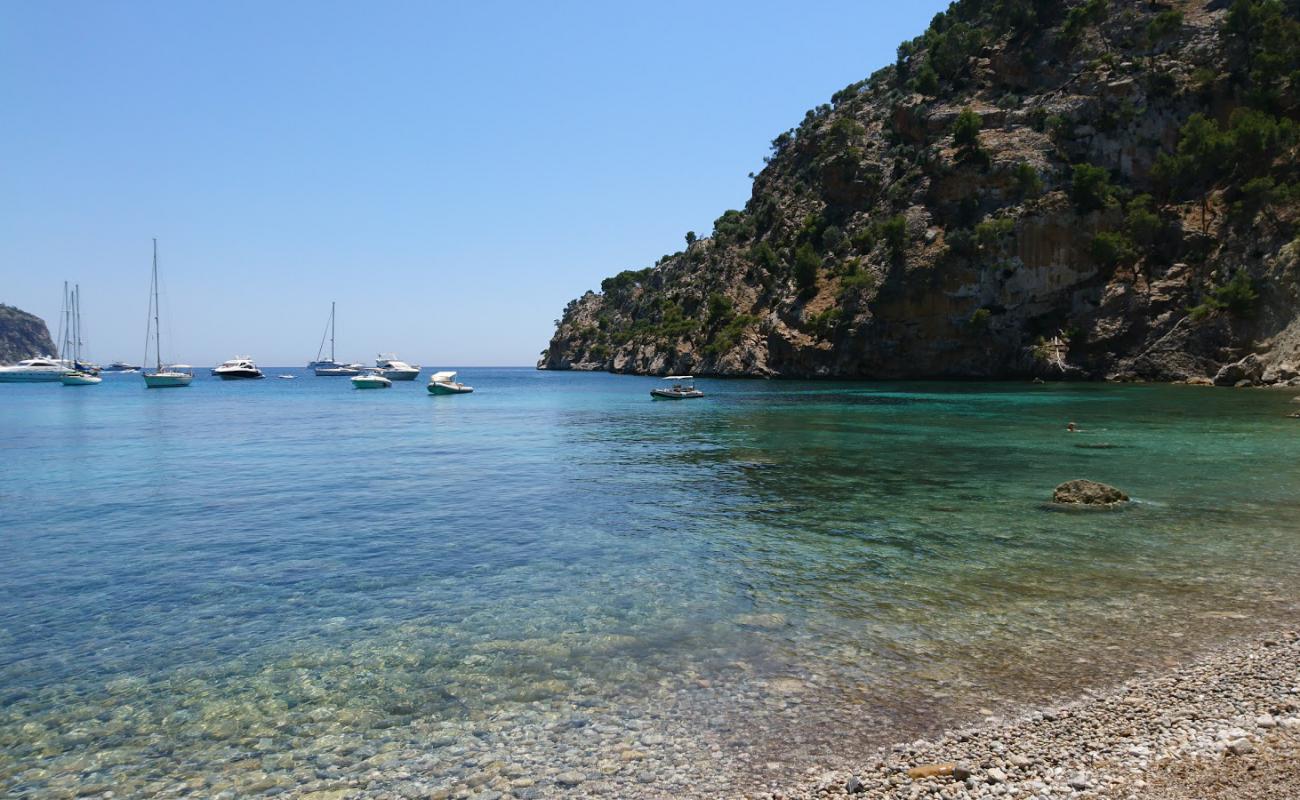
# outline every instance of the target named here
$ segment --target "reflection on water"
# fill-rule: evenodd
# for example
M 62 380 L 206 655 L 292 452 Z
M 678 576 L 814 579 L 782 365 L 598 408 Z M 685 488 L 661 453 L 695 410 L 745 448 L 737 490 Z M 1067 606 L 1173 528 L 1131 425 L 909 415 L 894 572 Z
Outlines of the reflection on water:
M 1188 652 L 1212 637 L 1268 625 L 1294 611 L 1300 508 L 1286 395 L 1168 387 L 710 382 L 704 401 L 650 403 L 643 378 L 468 369 L 478 390 L 472 397 L 429 398 L 418 384 L 362 394 L 327 378 L 248 384 L 200 380 L 183 394 L 145 393 L 133 376 L 112 376 L 92 390 L 12 385 L 0 397 L 0 486 L 5 508 L 0 589 L 0 787 L 7 796 L 73 796 L 113 787 L 119 796 L 235 796 L 278 791 L 318 797 L 430 791 L 552 794 L 565 781 L 622 795 L 707 794 L 773 779 L 752 765 L 775 759 L 793 771 L 870 742 L 906 738 L 984 708 L 1010 708 Z M 1083 476 L 1121 485 L 1137 502 L 1119 513 L 1059 513 L 1043 507 L 1056 483 Z

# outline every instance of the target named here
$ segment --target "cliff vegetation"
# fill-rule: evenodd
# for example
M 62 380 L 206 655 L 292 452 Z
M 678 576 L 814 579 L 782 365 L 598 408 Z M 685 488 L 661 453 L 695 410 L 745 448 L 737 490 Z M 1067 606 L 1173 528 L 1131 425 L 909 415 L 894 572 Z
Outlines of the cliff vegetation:
M 707 237 L 686 233 L 684 248 L 643 269 L 622 271 L 567 306 L 539 368 L 800 377 L 999 377 L 1025 375 L 1123 380 L 1181 380 L 1249 383 L 1295 381 L 1300 357 L 1300 0 L 1137 1 L 1133 0 L 958 0 L 921 35 L 899 46 L 895 63 L 843 89 L 776 138 L 744 208 L 722 212 Z

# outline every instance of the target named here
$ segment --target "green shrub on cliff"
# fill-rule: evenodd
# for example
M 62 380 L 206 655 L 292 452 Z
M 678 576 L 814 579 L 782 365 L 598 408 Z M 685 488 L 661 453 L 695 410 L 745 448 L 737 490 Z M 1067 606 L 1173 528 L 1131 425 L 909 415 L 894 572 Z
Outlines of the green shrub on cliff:
M 1080 213 L 1086 213 L 1104 208 L 1114 199 L 1115 190 L 1110 181 L 1110 173 L 1104 168 L 1087 164 L 1074 165 L 1070 190 L 1070 198 Z
M 1104 231 L 1095 235 L 1092 239 L 1090 249 L 1092 257 L 1103 267 L 1111 268 L 1132 263 L 1137 257 L 1137 252 L 1131 240 L 1121 232 Z
M 779 259 L 775 251 L 770 244 L 765 241 L 756 244 L 750 248 L 749 255 L 751 260 L 760 267 L 769 272 L 773 271 L 779 264 Z
M 815 286 L 817 279 L 817 275 L 821 265 L 821 259 L 811 245 L 806 242 L 796 248 L 793 273 L 796 286 L 803 292 Z
M 1246 318 L 1253 316 L 1258 296 L 1252 279 L 1244 269 L 1238 269 L 1228 281 L 1221 285 L 1211 285 L 1201 304 L 1188 310 L 1193 321 L 1199 321 L 1218 311 L 1225 311 L 1235 316 Z
M 1042 181 L 1037 169 L 1031 164 L 1027 162 L 1020 162 L 1013 168 L 1012 175 L 1018 191 L 1022 198 L 1036 197 L 1042 190 Z
M 1142 247 L 1150 247 L 1155 241 L 1162 225 L 1159 215 L 1155 211 L 1152 197 L 1148 193 L 1133 197 L 1128 203 L 1125 221 L 1125 230 L 1129 237 L 1138 245 Z
M 953 124 L 952 128 L 954 145 L 957 149 L 960 160 L 972 163 L 987 165 L 989 158 L 987 153 L 983 149 L 980 142 L 979 133 L 983 125 L 982 118 L 968 107 L 960 112 Z

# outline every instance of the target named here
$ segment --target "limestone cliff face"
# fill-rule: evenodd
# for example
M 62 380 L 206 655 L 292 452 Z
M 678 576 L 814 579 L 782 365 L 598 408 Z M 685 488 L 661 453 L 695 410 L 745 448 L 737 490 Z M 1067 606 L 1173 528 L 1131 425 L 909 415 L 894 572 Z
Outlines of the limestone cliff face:
M 13 307 L 0 304 L 0 364 L 11 364 L 23 359 L 45 355 L 57 355 L 46 324 L 42 319 Z
M 1260 0 L 1137 3 L 1124 0 L 962 0 L 937 17 L 926 34 L 900 46 L 898 63 L 846 88 L 778 139 L 744 209 L 720 216 L 712 233 L 644 270 L 623 272 L 569 304 L 538 368 L 796 377 L 996 377 L 1020 375 L 1120 379 L 1276 382 L 1295 379 L 1300 362 L 1300 170 L 1296 132 L 1300 109 L 1300 3 Z

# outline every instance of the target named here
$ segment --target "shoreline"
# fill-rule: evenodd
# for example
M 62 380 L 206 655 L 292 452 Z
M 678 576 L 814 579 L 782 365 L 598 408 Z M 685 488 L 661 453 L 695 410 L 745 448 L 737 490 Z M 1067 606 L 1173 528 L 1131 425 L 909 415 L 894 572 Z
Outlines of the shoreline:
M 1007 719 L 991 718 L 983 724 L 951 729 L 939 737 L 885 747 L 863 756 L 853 768 L 827 771 L 784 790 L 755 795 L 764 800 L 811 800 L 815 798 L 902 798 L 1065 797 L 1257 800 L 1292 797 L 1300 778 L 1300 630 L 1286 631 L 1223 643 L 1174 668 L 1148 672 L 1109 689 L 1084 691 L 1077 700 Z

